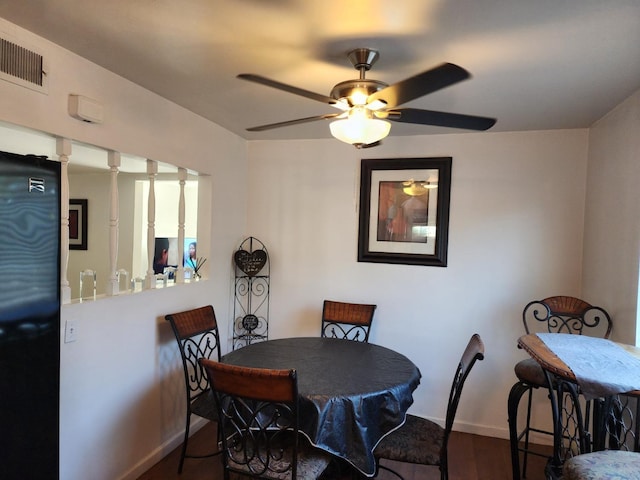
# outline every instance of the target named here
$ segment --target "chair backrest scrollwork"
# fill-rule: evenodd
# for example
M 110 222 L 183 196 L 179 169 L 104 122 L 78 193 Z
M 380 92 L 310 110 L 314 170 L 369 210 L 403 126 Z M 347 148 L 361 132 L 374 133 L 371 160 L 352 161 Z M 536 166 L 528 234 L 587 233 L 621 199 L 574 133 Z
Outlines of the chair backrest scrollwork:
M 182 360 L 188 401 L 191 401 L 209 389 L 208 377 L 199 362 L 200 358 L 212 358 L 220 362 L 221 357 L 219 332 L 213 307 L 210 305 L 164 316 L 170 323 L 179 346 Z
M 321 337 L 345 339 L 362 342 L 368 342 L 370 328 L 372 323 L 376 305 L 349 303 L 325 300 L 323 305 Z
M 526 333 L 543 332 L 547 333 L 588 334 L 595 337 L 609 338 L 612 328 L 612 324 L 610 316 L 603 308 L 594 306 L 578 298 L 567 296 L 554 296 L 540 300 L 536 300 L 527 304 L 523 311 L 523 321 Z

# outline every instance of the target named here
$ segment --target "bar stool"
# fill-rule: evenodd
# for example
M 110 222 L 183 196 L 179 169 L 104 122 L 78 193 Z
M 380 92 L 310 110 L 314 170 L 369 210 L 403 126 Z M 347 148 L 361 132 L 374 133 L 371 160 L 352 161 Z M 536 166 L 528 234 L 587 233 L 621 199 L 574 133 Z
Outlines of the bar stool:
M 594 306 L 578 298 L 567 296 L 555 296 L 529 302 L 523 310 L 523 321 L 526 334 L 538 332 L 580 334 L 587 333 L 607 339 L 611 333 L 612 323 L 609 314 L 602 308 Z M 549 456 L 530 448 L 530 432 L 553 436 L 553 432 L 531 427 L 531 412 L 533 389 L 548 388 L 546 377 L 540 365 L 534 360 L 530 358 L 517 363 L 514 370 L 518 380 L 511 389 L 508 399 L 508 413 L 513 479 L 520 480 L 520 462 L 519 453 L 523 451 L 522 478 L 526 477 L 528 455 Z M 528 394 L 525 427 L 519 433 L 517 424 L 519 404 L 524 394 Z M 524 446 L 520 448 L 520 443 L 524 438 Z

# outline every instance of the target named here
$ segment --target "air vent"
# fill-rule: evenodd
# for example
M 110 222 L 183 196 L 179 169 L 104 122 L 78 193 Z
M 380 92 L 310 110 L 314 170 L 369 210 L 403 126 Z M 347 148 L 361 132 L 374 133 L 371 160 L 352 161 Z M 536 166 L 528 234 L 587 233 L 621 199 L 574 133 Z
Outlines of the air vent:
M 47 93 L 47 87 L 45 65 L 43 56 L 36 52 L 21 46 L 5 38 L 0 37 L 0 79 L 8 81 L 43 93 Z

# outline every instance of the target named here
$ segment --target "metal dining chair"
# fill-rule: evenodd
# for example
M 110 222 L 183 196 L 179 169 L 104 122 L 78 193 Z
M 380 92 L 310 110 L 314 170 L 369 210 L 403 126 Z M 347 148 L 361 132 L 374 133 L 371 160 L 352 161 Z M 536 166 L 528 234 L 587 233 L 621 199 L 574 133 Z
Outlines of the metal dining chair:
M 310 480 L 318 478 L 325 470 L 332 459 L 329 454 L 313 447 L 299 431 L 298 418 L 298 385 L 296 369 L 271 369 L 244 367 L 221 363 L 201 358 L 201 363 L 208 375 L 218 411 L 223 457 L 224 479 L 229 480 L 232 473 L 257 478 L 285 480 Z
M 344 339 L 363 342 L 368 342 L 370 328 L 372 323 L 376 305 L 351 303 L 341 302 L 329 300 L 325 300 L 323 304 L 322 320 L 321 337 L 327 337 Z
M 463 353 L 454 375 L 449 397 L 444 427 L 424 418 L 408 414 L 405 422 L 401 427 L 384 437 L 377 446 L 374 451 L 379 469 L 387 470 L 399 478 L 404 479 L 399 473 L 385 465 L 380 464 L 380 459 L 439 467 L 441 474 L 441 480 L 448 480 L 448 442 L 452 429 L 457 409 L 465 381 L 476 361 L 484 359 L 484 344 L 479 334 L 474 334 L 470 339 Z
M 209 305 L 198 308 L 166 315 L 165 319 L 170 323 L 180 350 L 183 368 L 186 396 L 186 417 L 184 438 L 179 462 L 178 473 L 182 472 L 185 458 L 201 458 L 219 454 L 219 450 L 207 455 L 187 455 L 187 450 L 192 414 L 210 421 L 218 422 L 218 417 L 214 399 L 209 387 L 208 377 L 199 362 L 199 358 L 221 360 L 219 333 L 213 306 Z
M 612 324 L 609 314 L 603 309 L 571 296 L 553 296 L 544 299 L 528 302 L 523 311 L 523 322 L 526 333 L 548 333 L 587 334 L 608 339 L 612 329 Z M 542 452 L 531 448 L 531 433 L 553 436 L 553 432 L 537 428 L 531 427 L 531 418 L 533 391 L 541 387 L 547 389 L 548 385 L 544 371 L 534 359 L 528 358 L 517 363 L 514 370 L 518 380 L 511 388 L 508 399 L 508 417 L 513 480 L 519 480 L 526 477 L 528 454 L 548 457 L 548 453 Z M 518 432 L 518 410 L 521 399 L 527 393 L 527 408 L 524 428 Z M 520 469 L 520 452 L 523 452 L 522 469 Z

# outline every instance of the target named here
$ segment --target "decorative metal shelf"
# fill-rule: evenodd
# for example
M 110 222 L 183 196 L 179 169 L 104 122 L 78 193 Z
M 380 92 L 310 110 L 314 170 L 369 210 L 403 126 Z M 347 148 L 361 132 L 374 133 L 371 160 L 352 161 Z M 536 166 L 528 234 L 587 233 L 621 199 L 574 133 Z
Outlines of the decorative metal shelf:
M 234 255 L 235 273 L 234 305 L 233 342 L 232 349 L 236 349 L 253 343 L 268 340 L 269 301 L 270 291 L 270 265 L 268 252 L 264 244 L 255 237 L 248 237 L 240 245 Z

